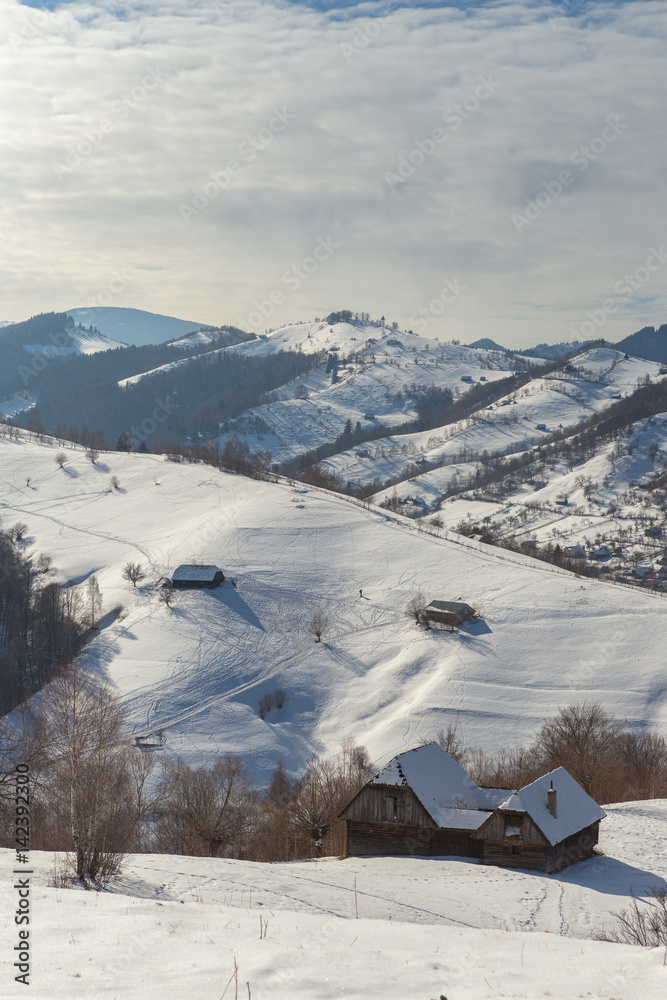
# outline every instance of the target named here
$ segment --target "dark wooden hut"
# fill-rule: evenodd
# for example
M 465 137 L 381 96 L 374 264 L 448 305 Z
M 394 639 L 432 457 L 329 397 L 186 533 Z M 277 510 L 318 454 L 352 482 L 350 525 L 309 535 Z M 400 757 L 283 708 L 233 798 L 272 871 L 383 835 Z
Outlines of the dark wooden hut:
M 174 572 L 171 579 L 172 586 L 179 589 L 212 588 L 218 587 L 224 580 L 224 574 L 219 568 L 213 565 L 191 564 L 181 564 Z
M 514 793 L 493 812 L 471 837 L 483 845 L 482 863 L 524 869 L 532 869 L 552 873 L 591 856 L 598 841 L 600 819 L 607 815 L 564 768 L 560 767 Z
M 483 848 L 480 842 L 471 840 L 471 834 L 492 814 L 492 810 L 511 793 L 508 789 L 480 789 L 460 765 L 437 744 L 432 743 L 398 755 L 357 794 L 340 814 L 337 821 L 324 837 L 324 853 L 336 855 L 451 855 L 482 858 Z
M 472 619 L 476 616 L 476 612 L 470 605 L 460 602 L 433 600 L 426 608 L 424 612 L 424 616 L 427 620 L 444 624 L 454 627 L 468 620 Z

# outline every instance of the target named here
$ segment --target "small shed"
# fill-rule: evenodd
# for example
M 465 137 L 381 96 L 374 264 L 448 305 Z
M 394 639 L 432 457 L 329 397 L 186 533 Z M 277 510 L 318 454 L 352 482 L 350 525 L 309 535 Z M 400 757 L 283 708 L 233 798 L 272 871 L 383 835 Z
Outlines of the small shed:
M 324 839 L 325 853 L 349 856 L 370 855 L 450 855 L 481 858 L 483 846 L 470 835 L 490 816 L 493 809 L 508 796 L 509 790 L 481 789 L 459 764 L 435 742 L 397 755 L 350 801 Z
M 470 605 L 460 602 L 433 600 L 426 608 L 424 612 L 425 618 L 429 621 L 439 622 L 454 627 L 466 621 L 474 618 L 477 613 Z
M 190 564 L 181 564 L 174 572 L 171 579 L 172 587 L 182 589 L 207 588 L 212 589 L 222 584 L 225 578 L 223 572 L 216 565 Z
M 537 870 L 552 873 L 593 855 L 598 840 L 600 820 L 607 815 L 562 766 L 509 795 L 472 835 L 472 839 L 483 844 L 482 863 L 506 867 Z

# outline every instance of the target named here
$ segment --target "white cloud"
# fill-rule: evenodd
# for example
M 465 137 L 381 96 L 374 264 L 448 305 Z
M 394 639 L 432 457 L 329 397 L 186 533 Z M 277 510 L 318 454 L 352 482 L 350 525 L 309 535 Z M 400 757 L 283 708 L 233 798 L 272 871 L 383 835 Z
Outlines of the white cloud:
M 38 13 L 9 0 L 0 11 L 1 128 L 10 139 L 0 148 L 1 313 L 11 317 L 86 304 L 123 267 L 134 277 L 114 303 L 198 318 L 205 322 L 232 322 L 277 288 L 284 271 L 310 253 L 318 238 L 330 236 L 342 246 L 267 319 L 267 326 L 346 306 L 405 323 L 439 292 L 445 278 L 460 279 L 468 289 L 433 328 L 442 338 L 487 336 L 513 345 L 565 337 L 661 239 L 660 212 L 664 199 L 666 146 L 662 92 L 665 18 L 660 2 L 599 3 L 578 18 L 560 16 L 561 4 L 516 3 L 475 9 L 401 9 L 369 29 L 382 4 L 328 13 L 282 3 L 178 3 L 70 5 Z M 667 267 L 605 324 L 610 339 L 667 319 Z M 627 127 L 598 154 L 576 153 L 601 137 L 608 116 L 617 116 Z M 519 231 L 511 219 L 541 195 L 539 215 Z M 549 205 L 544 193 L 565 168 L 574 179 Z M 396 184 L 385 179 L 411 156 L 412 174 Z M 474 104 L 480 81 L 492 79 L 493 93 Z M 185 221 L 182 206 L 204 205 Z M 430 152 L 435 128 L 445 133 Z

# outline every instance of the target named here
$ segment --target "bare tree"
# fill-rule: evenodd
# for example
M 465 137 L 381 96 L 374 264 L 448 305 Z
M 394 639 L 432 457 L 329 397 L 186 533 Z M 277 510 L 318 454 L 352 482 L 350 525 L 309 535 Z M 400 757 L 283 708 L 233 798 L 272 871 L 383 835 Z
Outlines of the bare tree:
M 469 752 L 465 745 L 462 734 L 459 730 L 458 722 L 454 723 L 449 722 L 447 730 L 441 729 L 436 736 L 436 740 L 439 746 L 455 760 L 463 765 L 469 756 Z
M 163 802 L 157 826 L 157 839 L 160 850 L 174 853 L 213 857 L 238 857 L 244 855 L 257 822 L 258 796 L 241 760 L 236 756 L 228 755 L 217 760 L 209 767 L 192 768 L 181 762 L 167 765 L 163 777 L 162 792 Z
M 63 468 L 68 461 L 68 456 L 64 451 L 60 451 L 55 455 L 54 460 L 59 467 Z
M 328 617 L 324 612 L 320 611 L 314 615 L 309 624 L 309 631 L 316 636 L 316 642 L 321 642 L 322 636 L 328 627 L 329 621 Z
M 37 561 L 37 568 L 40 573 L 45 574 L 49 571 L 52 565 L 52 559 L 49 555 L 41 553 Z
M 63 812 L 69 827 L 70 844 L 73 848 L 73 866 L 76 876 L 82 883 L 104 881 L 119 871 L 122 852 L 134 827 L 135 817 L 131 808 L 131 786 L 127 763 L 128 749 L 122 744 L 123 714 L 117 701 L 108 688 L 76 666 L 61 674 L 46 690 L 40 708 L 49 739 L 48 791 L 52 810 Z
M 120 481 L 115 475 L 110 478 L 109 484 L 109 492 L 112 492 L 114 490 L 118 490 L 120 486 Z
M 533 750 L 544 768 L 564 767 L 576 779 L 586 792 L 593 795 L 600 792 L 600 782 L 613 778 L 620 768 L 621 760 L 621 727 L 609 717 L 600 702 L 585 701 L 562 708 L 553 719 L 544 723 L 533 739 Z
M 406 616 L 414 620 L 418 624 L 425 620 L 425 611 L 427 606 L 427 602 L 425 596 L 422 592 L 420 592 L 412 598 L 406 607 L 405 612 Z
M 169 586 L 164 586 L 160 591 L 159 596 L 159 600 L 168 607 L 171 607 L 175 597 L 175 591 L 173 587 Z
M 136 587 L 137 583 L 140 582 L 146 578 L 146 574 L 143 572 L 142 565 L 137 563 L 129 562 L 123 567 L 122 574 L 123 578 L 133 583 L 133 587 Z
M 97 628 L 97 620 L 102 608 L 102 596 L 96 576 L 92 575 L 88 580 L 86 587 L 86 593 L 90 628 Z
M 326 760 L 314 755 L 299 783 L 297 793 L 290 805 L 290 824 L 314 854 L 319 855 L 323 850 L 323 837 L 349 800 L 360 790 L 370 777 L 370 759 L 364 746 L 356 746 L 353 741 L 346 741 L 339 754 Z
M 90 461 L 94 466 L 99 458 L 99 451 L 93 447 L 87 449 L 86 456 Z
M 16 542 L 21 542 L 26 536 L 28 529 L 28 525 L 22 522 L 18 522 L 12 526 L 9 532 L 11 539 Z

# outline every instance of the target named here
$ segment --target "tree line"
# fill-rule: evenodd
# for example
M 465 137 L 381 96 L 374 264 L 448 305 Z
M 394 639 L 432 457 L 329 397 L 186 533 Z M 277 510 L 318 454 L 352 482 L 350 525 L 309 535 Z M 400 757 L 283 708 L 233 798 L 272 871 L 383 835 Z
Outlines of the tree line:
M 144 747 L 130 744 L 123 708 L 108 686 L 76 665 L 60 672 L 36 703 L 22 707 L 17 718 L 0 722 L 0 842 L 7 847 L 13 843 L 13 776 L 17 762 L 29 764 L 31 776 L 31 848 L 68 852 L 68 877 L 87 884 L 101 884 L 120 871 L 124 853 L 152 852 L 275 862 L 318 857 L 324 852 L 324 840 L 340 812 L 373 774 L 367 750 L 349 740 L 331 757 L 312 756 L 299 776 L 291 777 L 279 763 L 265 787 L 258 787 L 241 758 L 234 754 L 221 755 L 208 764 L 194 765 L 165 756 L 162 740 Z M 649 731 L 637 731 L 614 721 L 596 701 L 567 706 L 542 725 L 528 743 L 490 755 L 465 746 L 455 725 L 438 733 L 438 742 L 480 785 L 516 789 L 561 765 L 600 803 L 667 796 L 667 745 L 664 737 Z
M 44 554 L 34 563 L 24 555 L 21 548 L 27 529 L 22 523 L 7 530 L 0 530 L 0 714 L 6 714 L 32 693 L 36 692 L 57 672 L 72 662 L 80 649 L 85 631 L 85 625 L 82 618 L 81 599 L 76 588 L 63 586 L 47 579 L 52 560 Z

